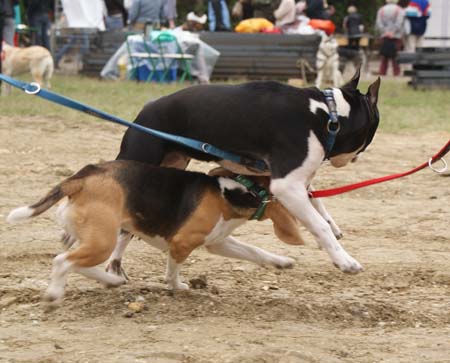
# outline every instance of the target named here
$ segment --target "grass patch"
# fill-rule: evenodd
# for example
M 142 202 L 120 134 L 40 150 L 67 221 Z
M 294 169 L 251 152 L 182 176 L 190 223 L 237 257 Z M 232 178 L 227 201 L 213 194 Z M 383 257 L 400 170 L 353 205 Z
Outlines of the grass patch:
M 400 133 L 404 131 L 428 132 L 429 131 L 445 131 L 450 132 L 450 124 L 449 120 L 450 110 L 450 90 L 415 90 L 408 86 L 405 82 L 393 81 L 382 81 L 379 98 L 380 124 L 380 129 L 386 131 L 394 133 Z M 368 83 L 363 82 L 361 88 L 365 92 L 368 86 Z
M 450 112 L 450 91 L 440 90 L 414 91 L 404 83 L 390 80 L 382 82 L 379 106 L 381 117 L 380 129 L 389 132 L 398 133 L 405 132 L 450 131 L 450 123 L 448 119 Z M 132 122 L 145 103 L 152 99 L 172 93 L 186 86 L 177 84 L 166 85 L 130 82 L 107 81 L 84 77 L 55 75 L 52 80 L 53 91 Z M 36 97 L 31 97 L 14 88 L 12 96 L 0 98 L 0 115 L 13 117 L 30 116 L 39 116 L 53 118 L 63 118 L 70 121 L 95 121 L 94 117 L 64 107 Z M 361 90 L 365 92 L 369 83 L 362 81 Z
M 132 122 L 143 106 L 148 101 L 174 92 L 184 87 L 177 84 L 169 85 L 129 82 L 108 81 L 85 77 L 55 75 L 52 79 L 52 87 L 51 91 L 122 118 Z M 12 96 L 0 98 L 0 115 L 5 116 L 17 117 L 24 116 L 36 116 L 62 118 L 71 121 L 99 121 L 96 118 L 35 96 L 30 96 L 17 89 L 13 89 Z M 23 78 L 24 82 L 32 79 Z

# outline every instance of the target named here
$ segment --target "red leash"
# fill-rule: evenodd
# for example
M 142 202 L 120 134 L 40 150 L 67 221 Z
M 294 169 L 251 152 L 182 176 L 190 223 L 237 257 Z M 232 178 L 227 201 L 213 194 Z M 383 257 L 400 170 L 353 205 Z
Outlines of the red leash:
M 444 172 L 446 168 L 446 164 L 442 157 L 450 151 L 450 139 L 445 146 L 434 156 L 428 161 L 409 171 L 368 180 L 348 185 L 335 188 L 328 189 L 315 191 L 311 191 L 309 194 L 311 198 L 319 198 L 332 196 L 340 194 L 364 187 L 403 177 L 414 173 L 432 164 L 437 161 L 442 159 L 445 165 L 444 170 L 436 172 Z

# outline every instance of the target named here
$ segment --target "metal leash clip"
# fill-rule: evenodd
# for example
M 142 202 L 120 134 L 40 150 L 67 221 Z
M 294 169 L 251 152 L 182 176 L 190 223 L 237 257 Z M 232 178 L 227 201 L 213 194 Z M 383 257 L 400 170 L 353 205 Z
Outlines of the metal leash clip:
M 442 168 L 438 169 L 432 166 L 433 162 L 433 158 L 430 158 L 428 162 L 428 165 L 430 169 L 439 174 L 441 174 L 447 171 L 448 170 L 448 166 L 446 160 L 443 158 L 441 158 L 435 161 L 440 161 L 442 162 L 444 166 Z
M 41 88 L 40 84 L 35 82 L 31 82 L 24 88 L 24 92 L 30 95 L 34 95 L 40 92 Z M 36 89 L 32 89 L 30 90 L 31 87 L 33 87 Z

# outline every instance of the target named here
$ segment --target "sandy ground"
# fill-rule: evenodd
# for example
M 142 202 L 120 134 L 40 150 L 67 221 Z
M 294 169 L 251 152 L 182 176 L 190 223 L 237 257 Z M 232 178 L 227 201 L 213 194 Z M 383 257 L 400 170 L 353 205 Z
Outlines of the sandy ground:
M 284 245 L 274 237 L 269 222 L 250 222 L 236 233 L 239 239 L 297 259 L 294 269 L 278 270 L 211 255 L 201 249 L 193 253 L 181 272 L 185 281 L 203 276 L 207 279 L 207 288 L 174 293 L 168 291 L 162 281 L 166 255 L 138 240 L 133 242 L 126 254 L 124 264 L 131 280 L 128 285 L 115 289 L 106 289 L 97 283 L 76 275 L 70 276 L 64 305 L 53 311 L 46 311 L 40 298 L 47 285 L 52 259 L 61 249 L 53 211 L 26 224 L 8 226 L 3 220 L 11 208 L 37 201 L 49 188 L 87 163 L 114 158 L 124 129 L 101 122 L 70 123 L 59 119 L 26 118 L 16 119 L 0 117 L 0 362 L 108 362 L 205 363 L 222 362 L 239 363 L 388 362 L 397 363 L 428 362 L 450 362 L 450 179 L 426 170 L 407 178 L 364 189 L 326 200 L 327 207 L 346 235 L 342 241 L 348 251 L 364 265 L 365 271 L 358 275 L 345 275 L 334 268 L 325 252 L 318 250 L 310 234 L 305 231 L 306 245 L 302 247 Z M 357 164 L 338 170 L 325 165 L 317 178 L 316 188 L 329 187 L 409 169 L 424 161 L 449 139 L 449 133 L 395 135 L 379 133 L 370 148 Z M 145 301 L 145 310 L 131 315 L 126 305 L 135 300 Z M 193 168 L 206 168 L 196 163 Z

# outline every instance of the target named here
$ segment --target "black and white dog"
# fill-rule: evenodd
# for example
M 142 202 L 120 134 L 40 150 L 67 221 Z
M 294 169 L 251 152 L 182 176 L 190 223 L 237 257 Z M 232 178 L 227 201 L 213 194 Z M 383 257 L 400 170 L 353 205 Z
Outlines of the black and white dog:
M 135 123 L 151 128 L 209 143 L 224 150 L 253 159 L 263 159 L 271 170 L 265 174 L 271 176 L 270 191 L 315 237 L 320 247 L 326 250 L 335 266 L 345 272 L 358 273 L 363 267 L 345 251 L 337 239 L 340 235 L 340 231 L 319 200 L 311 200 L 307 194 L 311 181 L 324 159 L 328 134 L 327 127 L 329 112 L 323 93 L 317 88 L 300 89 L 270 81 L 262 81 L 233 85 L 206 85 L 187 88 L 147 104 L 136 118 Z M 333 92 L 341 127 L 333 147 L 328 156 L 332 165 L 336 167 L 343 167 L 366 148 L 372 140 L 379 123 L 377 104 L 380 79 L 370 85 L 367 94 L 361 94 L 357 88 L 359 80 L 359 70 L 352 80 L 342 88 L 334 88 Z M 154 165 L 170 166 L 185 169 L 191 158 L 208 161 L 214 160 L 227 169 L 236 173 L 251 175 L 256 172 L 240 165 L 189 149 L 130 128 L 124 134 L 118 159 L 136 160 Z M 113 255 L 117 265 L 130 238 L 122 235 Z

